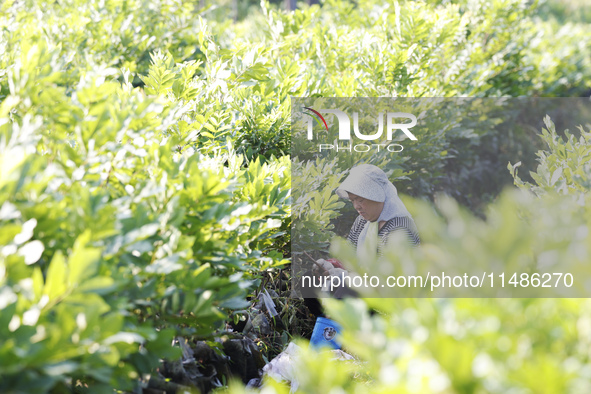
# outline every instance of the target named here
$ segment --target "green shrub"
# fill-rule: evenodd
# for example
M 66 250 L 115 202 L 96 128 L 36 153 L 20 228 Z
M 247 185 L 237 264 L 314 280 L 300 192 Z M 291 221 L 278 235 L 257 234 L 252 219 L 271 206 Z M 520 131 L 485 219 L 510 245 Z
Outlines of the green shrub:
M 530 190 L 539 195 L 543 195 L 549 192 L 556 192 L 566 195 L 570 194 L 587 193 L 591 188 L 591 133 L 584 131 L 583 126 L 579 127 L 580 136 L 578 139 L 567 130 L 564 138 L 556 132 L 556 127 L 548 115 L 544 120 L 546 128 L 542 130 L 541 138 L 547 146 L 548 151 L 541 150 L 537 153 L 539 164 L 535 172 L 529 172 L 536 184 L 535 185 L 528 182 L 523 182 L 517 174 L 521 162 L 514 164 L 508 163 L 508 168 L 513 176 L 515 184 L 523 189 Z
M 0 257 L 2 306 L 1 379 L 2 391 L 43 391 L 82 384 L 96 390 L 112 387 L 128 391 L 163 358 L 179 357 L 178 348 L 171 346 L 174 335 L 190 335 L 207 340 L 227 317 L 227 311 L 245 306 L 247 293 L 255 287 L 258 271 L 284 264 L 285 232 L 289 213 L 289 161 L 286 156 L 263 164 L 257 159 L 249 162 L 235 152 L 231 142 L 205 156 L 192 146 L 178 149 L 184 137 L 170 134 L 169 128 L 180 121 L 183 110 L 169 104 L 155 91 L 148 96 L 125 79 L 123 84 L 106 79 L 110 70 L 89 71 L 75 87 L 60 86 L 60 59 L 56 51 L 36 44 L 7 73 L 11 91 L 0 107 L 0 134 L 2 171 L 0 181 L 2 252 Z

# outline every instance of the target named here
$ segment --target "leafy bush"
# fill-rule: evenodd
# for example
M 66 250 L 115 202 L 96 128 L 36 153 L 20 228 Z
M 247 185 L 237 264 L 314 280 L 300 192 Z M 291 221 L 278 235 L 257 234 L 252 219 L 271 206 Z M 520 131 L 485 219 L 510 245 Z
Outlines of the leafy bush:
M 342 300 L 326 300 L 325 306 L 344 328 L 344 341 L 348 350 L 357 355 L 360 360 L 353 362 L 333 360 L 330 352 L 318 352 L 302 343 L 302 353 L 294 367 L 298 372 L 299 392 L 336 391 L 355 393 L 360 392 L 469 392 L 482 391 L 496 393 L 518 390 L 543 392 L 586 391 L 591 385 L 586 367 L 590 305 L 587 300 L 463 299 L 459 300 L 439 299 L 346 299 Z M 289 387 L 283 382 L 268 380 L 264 392 L 289 393 Z M 232 386 L 231 393 L 245 393 L 244 387 Z M 379 312 L 370 314 L 370 308 Z
M 107 79 L 113 71 L 107 68 L 87 73 L 76 86 L 61 86 L 63 61 L 58 52 L 41 44 L 30 46 L 6 74 L 11 93 L 0 106 L 2 171 L 0 181 L 2 251 L 1 255 L 2 317 L 2 391 L 43 391 L 81 384 L 95 391 L 112 387 L 130 391 L 138 384 L 138 379 L 158 365 L 158 359 L 179 357 L 178 348 L 170 346 L 175 335 L 189 335 L 208 339 L 227 317 L 225 311 L 245 306 L 247 294 L 256 284 L 254 273 L 284 263 L 284 233 L 289 210 L 289 161 L 286 156 L 263 164 L 257 159 L 246 162 L 234 149 L 230 139 L 222 149 L 208 150 L 206 157 L 192 146 L 177 148 L 187 140 L 170 132 L 183 116 L 183 109 L 169 104 L 158 92 L 133 88 L 125 73 L 123 84 Z
M 556 132 L 556 127 L 548 115 L 544 120 L 546 128 L 542 130 L 541 137 L 548 147 L 547 151 L 541 151 L 537 153 L 539 164 L 535 172 L 530 172 L 531 177 L 536 181 L 535 185 L 528 182 L 523 182 L 517 174 L 520 163 L 513 165 L 509 162 L 508 168 L 512 174 L 516 185 L 523 189 L 528 189 L 539 195 L 543 195 L 549 192 L 557 192 L 565 195 L 570 194 L 585 193 L 591 189 L 591 132 L 585 132 L 582 125 L 579 129 L 581 135 L 578 139 L 572 134 L 568 130 L 564 132 L 566 140 Z

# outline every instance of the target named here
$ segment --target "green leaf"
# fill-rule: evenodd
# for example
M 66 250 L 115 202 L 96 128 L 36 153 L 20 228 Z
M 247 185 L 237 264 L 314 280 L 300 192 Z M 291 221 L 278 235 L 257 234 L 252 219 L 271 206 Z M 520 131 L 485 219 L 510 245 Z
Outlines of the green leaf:
M 74 245 L 73 251 L 68 263 L 69 270 L 68 281 L 70 285 L 74 286 L 95 275 L 98 268 L 101 250 L 97 248 L 90 248 L 86 247 L 90 239 L 91 235 L 90 231 L 86 230 L 83 234 L 78 237 Z
M 43 293 L 48 296 L 51 301 L 64 294 L 67 289 L 66 274 L 67 267 L 65 259 L 61 251 L 56 251 L 47 271 L 47 277 Z

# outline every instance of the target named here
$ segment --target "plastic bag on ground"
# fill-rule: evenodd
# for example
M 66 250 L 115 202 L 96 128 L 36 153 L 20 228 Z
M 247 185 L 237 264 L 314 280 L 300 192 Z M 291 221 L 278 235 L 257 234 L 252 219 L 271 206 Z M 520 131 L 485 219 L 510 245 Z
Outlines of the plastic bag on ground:
M 298 377 L 298 372 L 295 367 L 297 358 L 301 355 L 301 348 L 291 341 L 285 350 L 263 367 L 263 373 L 277 381 L 285 381 L 289 382 L 291 388 L 290 392 L 296 392 L 299 386 Z M 353 356 L 339 349 L 339 350 L 334 349 L 329 351 L 333 354 L 333 360 L 338 360 L 345 361 L 356 360 Z

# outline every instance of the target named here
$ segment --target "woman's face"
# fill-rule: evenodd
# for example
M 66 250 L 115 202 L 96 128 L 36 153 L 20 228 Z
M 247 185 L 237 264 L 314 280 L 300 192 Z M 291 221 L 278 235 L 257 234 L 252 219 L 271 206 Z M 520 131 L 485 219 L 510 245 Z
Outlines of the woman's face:
M 356 211 L 365 219 L 371 222 L 376 221 L 379 217 L 384 207 L 384 203 L 370 200 L 364 198 L 359 196 L 352 193 L 348 193 L 349 198 L 353 204 Z

